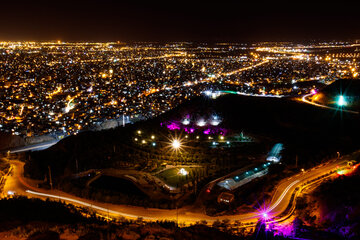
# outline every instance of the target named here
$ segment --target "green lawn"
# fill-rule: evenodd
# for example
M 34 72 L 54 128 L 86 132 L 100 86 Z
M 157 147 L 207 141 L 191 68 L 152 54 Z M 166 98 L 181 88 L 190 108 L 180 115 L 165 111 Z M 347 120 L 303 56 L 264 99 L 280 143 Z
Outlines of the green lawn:
M 179 174 L 179 172 L 181 168 L 179 167 L 175 167 L 177 168 L 173 168 L 165 170 L 158 174 L 156 176 L 162 180 L 167 184 L 174 187 L 179 187 L 184 184 L 188 183 L 188 182 L 193 180 L 194 174 L 199 168 L 190 168 L 184 167 L 185 171 L 187 171 L 189 174 L 186 176 Z

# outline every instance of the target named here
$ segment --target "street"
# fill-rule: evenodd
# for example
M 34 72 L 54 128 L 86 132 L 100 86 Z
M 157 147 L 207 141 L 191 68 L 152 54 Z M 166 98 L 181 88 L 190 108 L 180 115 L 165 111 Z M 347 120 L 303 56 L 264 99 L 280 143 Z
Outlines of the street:
M 123 217 L 131 219 L 141 218 L 153 221 L 160 220 L 173 220 L 186 225 L 204 220 L 211 223 L 217 220 L 222 220 L 227 219 L 231 221 L 237 220 L 244 223 L 255 222 L 265 214 L 271 218 L 278 216 L 284 212 L 290 203 L 291 197 L 296 188 L 309 181 L 317 178 L 338 168 L 345 167 L 348 161 L 341 159 L 337 160 L 333 160 L 283 180 L 277 187 L 270 204 L 260 212 L 255 210 L 249 213 L 214 217 L 205 215 L 204 213 L 192 212 L 190 205 L 177 210 L 173 210 L 146 208 L 136 206 L 109 204 L 111 203 L 103 203 L 81 198 L 56 190 L 48 190 L 37 188 L 35 182 L 23 177 L 23 169 L 24 163 L 16 160 L 11 160 L 12 171 L 7 178 L 4 188 L 4 193 L 13 192 L 17 195 L 21 195 L 33 198 L 60 200 L 68 204 L 72 204 L 76 206 L 89 208 L 104 216 L 119 217 Z

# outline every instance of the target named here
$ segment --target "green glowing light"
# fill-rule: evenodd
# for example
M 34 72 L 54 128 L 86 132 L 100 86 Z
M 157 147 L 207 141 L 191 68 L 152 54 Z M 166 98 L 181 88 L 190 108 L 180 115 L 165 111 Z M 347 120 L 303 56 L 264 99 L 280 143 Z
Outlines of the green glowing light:
M 346 106 L 347 105 L 347 101 L 346 103 L 344 96 L 340 95 L 338 98 L 337 103 L 338 106 Z

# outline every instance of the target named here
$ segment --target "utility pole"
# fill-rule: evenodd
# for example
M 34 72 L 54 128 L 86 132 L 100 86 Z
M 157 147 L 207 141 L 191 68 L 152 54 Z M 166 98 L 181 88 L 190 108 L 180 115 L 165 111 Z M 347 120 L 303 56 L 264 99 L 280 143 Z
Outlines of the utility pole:
M 298 155 L 296 155 L 296 169 L 298 166 Z
M 179 200 L 176 200 L 176 224 L 178 228 L 178 202 L 177 201 Z
M 51 189 L 52 191 L 53 186 L 51 173 L 51 169 L 49 165 L 48 164 L 49 176 L 49 181 Z

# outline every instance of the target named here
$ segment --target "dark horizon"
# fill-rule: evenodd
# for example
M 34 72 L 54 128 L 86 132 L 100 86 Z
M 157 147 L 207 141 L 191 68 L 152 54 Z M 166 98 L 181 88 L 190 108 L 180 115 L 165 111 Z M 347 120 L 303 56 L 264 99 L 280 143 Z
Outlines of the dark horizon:
M 233 1 L 222 1 L 216 4 L 203 2 L 194 3 L 190 1 L 175 2 L 173 6 L 159 2 L 135 3 L 122 3 L 112 0 L 99 1 L 95 0 L 70 2 L 65 0 L 60 3 L 54 2 L 48 3 L 44 1 L 19 1 L 15 3 L 2 3 L 3 12 L 0 17 L 0 40 L 27 41 L 47 41 L 51 40 L 74 41 L 98 41 L 105 42 L 112 41 L 135 42 L 178 42 L 182 41 L 197 42 L 246 42 L 279 41 L 340 40 L 360 39 L 360 33 L 357 29 L 360 19 L 355 7 L 344 2 L 335 4 L 317 4 L 303 1 L 294 6 L 277 3 L 246 2 L 246 4 Z

